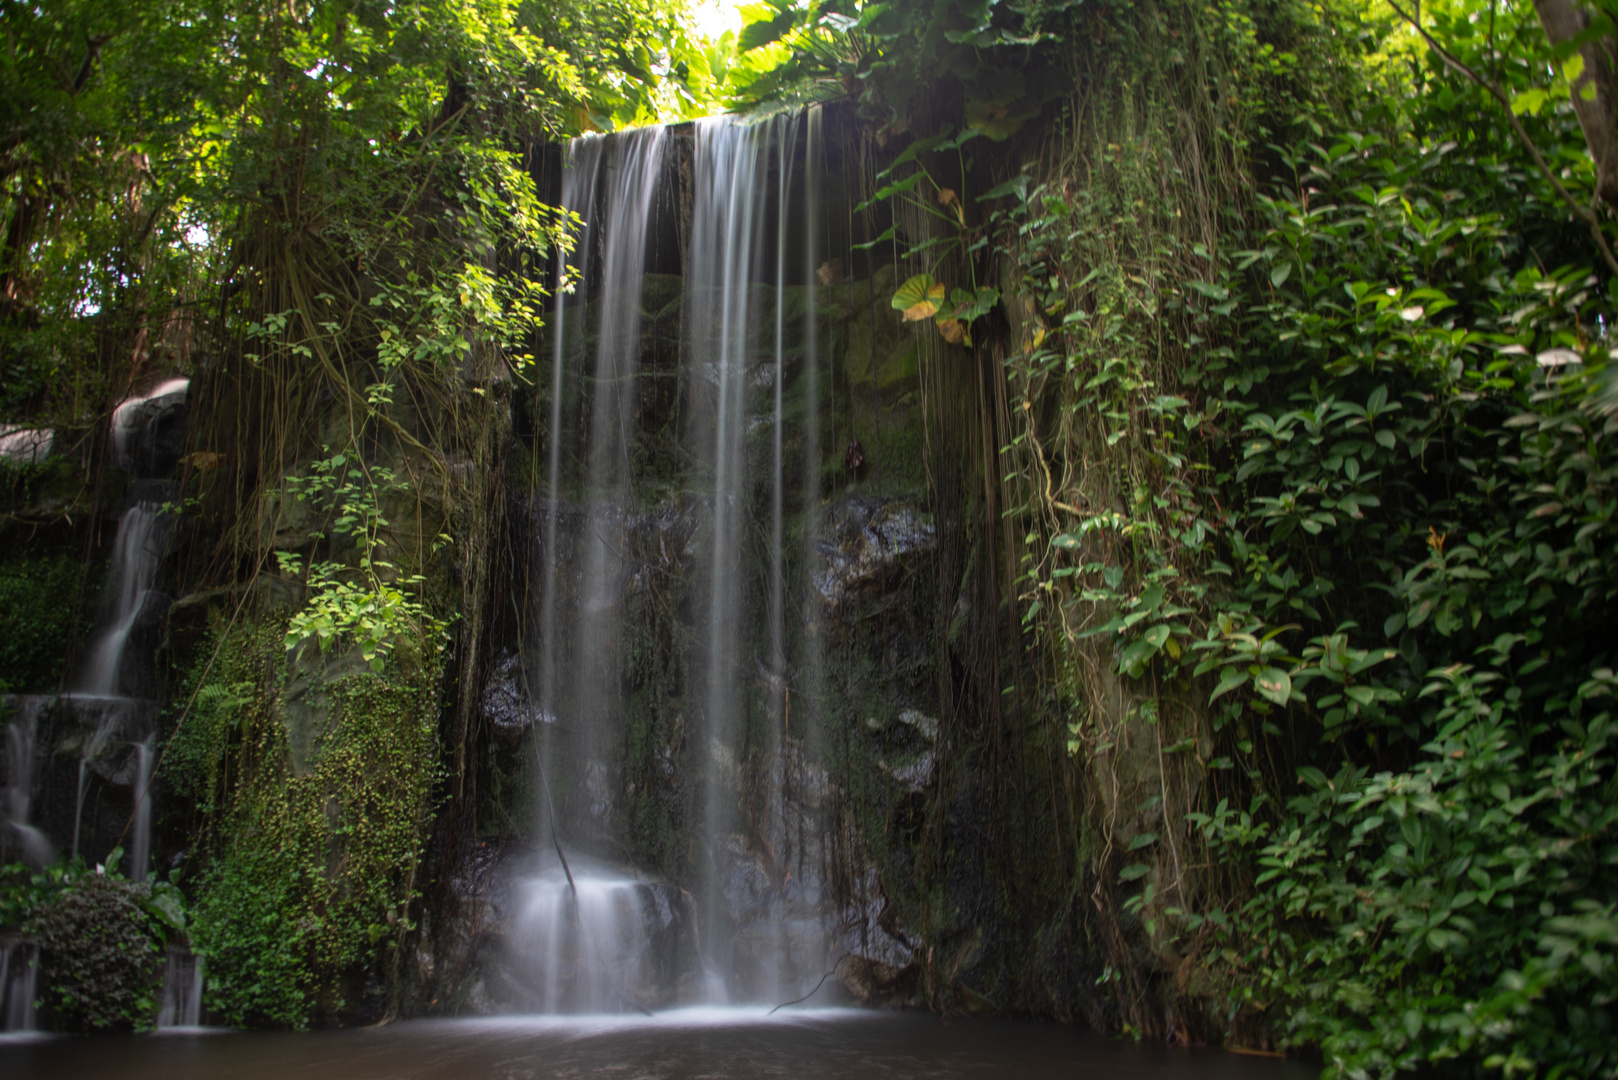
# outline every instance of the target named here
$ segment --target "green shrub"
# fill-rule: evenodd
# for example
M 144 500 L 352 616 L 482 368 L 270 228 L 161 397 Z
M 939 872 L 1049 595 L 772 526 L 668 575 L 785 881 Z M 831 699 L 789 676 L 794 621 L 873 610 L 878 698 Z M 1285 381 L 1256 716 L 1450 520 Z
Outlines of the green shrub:
M 79 862 L 56 865 L 31 876 L 13 866 L 6 874 L 7 918 L 17 917 L 23 929 L 37 937 L 41 946 L 43 1000 L 56 1031 L 87 1032 L 148 1029 L 155 1019 L 163 972 L 163 951 L 171 933 L 185 930 L 185 913 L 179 890 L 169 883 L 138 884 L 100 869 L 89 870 Z

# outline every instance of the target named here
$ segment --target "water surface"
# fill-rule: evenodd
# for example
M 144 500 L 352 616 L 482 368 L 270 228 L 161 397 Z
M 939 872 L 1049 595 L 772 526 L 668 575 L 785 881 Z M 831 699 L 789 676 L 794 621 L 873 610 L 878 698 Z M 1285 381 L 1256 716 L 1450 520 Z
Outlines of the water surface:
M 835 1009 L 785 1011 L 766 1018 L 763 1010 L 703 1008 L 642 1017 L 519 1017 L 401 1022 L 383 1028 L 304 1033 L 207 1033 L 88 1039 L 56 1038 L 0 1045 L 0 1075 L 10 1080 L 74 1080 L 105 1077 L 129 1080 L 520 1080 L 528 1078 L 609 1078 L 613 1080 L 753 1080 L 757 1078 L 868 1080 L 921 1077 L 936 1080 L 1314 1080 L 1319 1070 L 1297 1062 L 1113 1040 L 1093 1032 L 1034 1022 L 943 1019 L 928 1013 Z

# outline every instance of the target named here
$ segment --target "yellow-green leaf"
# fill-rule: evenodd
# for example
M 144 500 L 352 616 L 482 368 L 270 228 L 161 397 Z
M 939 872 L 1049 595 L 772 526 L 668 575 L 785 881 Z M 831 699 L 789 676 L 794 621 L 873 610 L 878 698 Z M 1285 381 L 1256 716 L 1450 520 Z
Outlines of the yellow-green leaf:
M 904 282 L 892 297 L 891 304 L 893 308 L 902 312 L 905 321 L 917 321 L 935 316 L 945 299 L 946 290 L 944 285 L 933 280 L 929 275 L 921 274 L 913 277 Z

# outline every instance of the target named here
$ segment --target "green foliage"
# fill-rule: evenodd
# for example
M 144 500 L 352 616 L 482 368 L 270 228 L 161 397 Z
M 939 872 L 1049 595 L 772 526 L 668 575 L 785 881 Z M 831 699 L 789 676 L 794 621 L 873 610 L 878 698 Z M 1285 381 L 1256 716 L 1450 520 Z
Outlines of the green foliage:
M 1436 732 L 1411 770 L 1372 774 L 1348 763 L 1332 778 L 1313 766 L 1300 770 L 1305 787 L 1273 830 L 1244 814 L 1238 828 L 1224 828 L 1225 807 L 1198 819 L 1226 852 L 1257 859 L 1259 896 L 1244 907 L 1235 939 L 1249 944 L 1233 961 L 1252 973 L 1262 992 L 1289 1003 L 1292 1037 L 1319 1043 L 1335 1073 L 1363 1076 L 1456 1061 L 1518 1075 L 1606 1075 L 1618 1058 L 1618 1035 L 1611 1023 L 1618 927 L 1611 896 L 1618 849 L 1618 811 L 1607 797 L 1614 751 L 1611 668 L 1601 668 L 1547 711 L 1527 707 L 1513 682 L 1522 665 L 1503 664 L 1494 670 L 1444 668 L 1416 697 L 1439 704 L 1429 715 Z
M 485 259 L 490 241 L 508 242 L 516 257 L 547 232 L 550 211 L 538 203 L 519 151 L 524 140 L 638 122 L 705 98 L 701 79 L 681 80 L 679 59 L 701 51 L 667 0 L 558 3 L 508 0 L 433 0 L 404 8 L 372 3 L 156 2 L 66 0 L 43 6 L 6 0 L 0 20 L 0 196 L 0 417 L 77 423 L 102 415 L 129 383 L 132 349 L 163 367 L 182 367 L 197 344 L 195 310 L 242 316 L 225 342 L 272 312 L 300 311 L 298 343 L 355 329 L 353 292 L 340 276 L 267 310 L 216 308 L 220 296 L 250 297 L 242 283 L 269 269 L 265 252 L 243 240 L 265 220 L 309 222 L 310 255 L 332 252 L 351 272 L 413 266 L 427 286 L 455 297 Z M 479 326 L 525 316 L 522 288 L 494 285 L 503 312 L 458 310 L 459 322 Z M 450 217 L 466 242 L 430 258 L 435 238 L 410 226 L 420 213 Z
M 1587 267 L 1594 250 L 1489 106 L 1429 60 L 1416 97 L 1352 116 L 1354 127 L 1279 155 L 1288 176 L 1256 206 L 1261 226 L 1246 249 L 1216 261 L 1181 295 L 1222 347 L 1203 347 L 1194 383 L 1227 433 L 1207 495 L 1227 512 L 1202 548 L 1213 581 L 1207 626 L 1180 663 L 1211 685 L 1222 764 L 1248 776 L 1258 792 L 1244 812 L 1225 800 L 1189 817 L 1224 865 L 1253 866 L 1241 903 L 1168 915 L 1187 933 L 1215 914 L 1236 999 L 1282 1003 L 1286 1038 L 1322 1046 L 1331 1075 L 1378 1075 L 1429 1066 L 1520 1075 L 1590 1075 L 1611 1071 L 1618 1056 L 1610 1012 L 1618 981 L 1611 966 L 1614 818 L 1604 805 L 1618 755 L 1610 736 L 1618 465 L 1608 444 L 1614 425 L 1588 403 L 1606 365 L 1613 296 Z M 1589 186 L 1577 132 L 1566 110 L 1545 112 L 1535 138 L 1565 162 L 1564 183 Z M 1539 77 L 1515 68 L 1519 87 Z
M 1232 1000 L 1264 1009 L 1280 1042 L 1321 1046 L 1333 1076 L 1426 1069 L 1584 1076 L 1613 1069 L 1613 817 L 1606 809 L 1618 753 L 1610 738 L 1617 495 L 1607 399 L 1614 289 L 1596 273 L 1590 238 L 1516 140 L 1503 109 L 1387 27 L 1340 19 L 1333 29 L 1372 55 L 1337 57 L 1374 87 L 1335 109 L 1290 98 L 1309 39 L 1237 12 L 1168 7 L 1167 24 L 1120 43 L 1118 64 L 1160 46 L 1185 60 L 1111 98 L 1102 58 L 1076 65 L 1097 92 L 1074 103 L 1071 140 L 993 191 L 985 234 L 1014 267 L 1008 371 L 1019 518 L 1028 525 L 1024 617 L 1056 651 L 1062 689 L 1076 707 L 1069 748 L 1118 782 L 1116 746 L 1129 737 L 1156 741 L 1161 779 L 1139 813 L 1182 799 L 1198 809 L 1139 829 L 1101 859 L 1152 951 L 1184 975 L 1188 954 Z M 1428 14 L 1450 51 L 1502 82 L 1564 185 L 1588 203 L 1595 177 L 1554 66 L 1493 51 L 1536 33 L 1527 10 Z M 940 310 L 943 291 L 923 275 L 893 301 L 918 320 Z M 1275 185 L 1250 193 L 1251 151 L 1264 142 Z M 1135 956 L 1123 956 L 1106 983 L 1127 995 Z
M 0 565 L 0 692 L 46 692 L 58 689 L 64 675 L 63 662 L 76 640 L 82 640 L 94 609 L 94 590 L 86 587 L 90 570 L 73 556 L 32 554 Z
M 401 577 L 393 563 L 375 557 L 386 546 L 380 534 L 390 523 L 382 516 L 381 499 L 408 489 L 388 468 L 369 465 L 338 454 L 314 462 L 310 477 L 288 476 L 286 487 L 299 502 L 310 502 L 327 522 L 334 542 L 346 542 L 357 550 L 357 567 L 352 570 L 335 561 L 311 562 L 304 581 L 312 593 L 303 608 L 292 616 L 284 642 L 289 652 L 313 639 L 323 654 L 340 641 L 356 644 L 372 670 L 380 675 L 397 640 L 404 635 L 430 650 L 447 638 L 445 623 L 432 615 L 418 593 L 426 580 L 419 574 Z M 283 574 L 298 576 L 304 571 L 300 555 L 278 550 L 277 559 Z M 417 596 L 403 591 L 411 586 L 418 590 Z M 326 539 L 324 532 L 315 534 L 315 539 Z
M 742 10 L 752 18 L 739 37 L 738 48 L 762 54 L 753 71 L 732 79 L 738 103 L 853 98 L 861 112 L 900 133 L 922 118 L 946 86 L 961 93 L 966 127 L 993 140 L 1005 140 L 1072 87 L 1057 49 L 1072 32 L 1079 0 L 1025 0 L 1005 5 L 986 0 L 937 0 L 927 3 L 866 3 L 860 0 L 772 0 Z
M 412 924 L 408 916 L 431 814 L 430 793 L 438 774 L 433 684 L 438 671 L 395 663 L 387 675 L 314 675 L 325 703 L 318 716 L 296 716 L 285 694 L 295 674 L 281 646 L 282 630 L 272 622 L 235 629 L 219 643 L 219 656 L 164 754 L 174 760 L 173 784 L 194 802 L 199 862 L 193 920 L 194 947 L 208 958 L 208 1008 L 226 1023 L 302 1028 L 314 1021 L 351 1015 L 345 987 L 379 961 L 388 959 Z
M 34 873 L 19 864 L 0 869 L 0 925 L 36 936 L 42 948 L 42 1004 L 48 1008 L 56 1030 L 86 1032 L 149 1029 L 155 1021 L 162 969 L 162 951 L 169 938 L 186 930 L 186 910 L 182 894 L 173 883 L 136 884 L 121 877 L 115 870 L 123 854 L 120 848 L 109 856 L 110 868 L 88 868 L 81 862 L 59 863 Z

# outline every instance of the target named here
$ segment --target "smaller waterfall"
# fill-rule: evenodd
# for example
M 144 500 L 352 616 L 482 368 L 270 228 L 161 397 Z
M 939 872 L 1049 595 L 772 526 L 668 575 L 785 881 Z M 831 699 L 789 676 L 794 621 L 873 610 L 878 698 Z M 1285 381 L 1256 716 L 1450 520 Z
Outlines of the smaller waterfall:
M 202 958 L 183 946 L 171 945 L 167 949 L 162 1003 L 156 1025 L 160 1029 L 180 1029 L 201 1027 L 201 1001 L 204 984 L 204 963 Z
M 0 804 L 0 851 L 6 851 L 37 867 L 50 862 L 54 857 L 54 849 L 44 833 L 29 824 L 32 799 L 35 731 L 37 711 L 26 704 L 19 708 L 20 715 L 6 727 L 6 784 Z
M 103 630 L 92 647 L 76 692 L 93 696 L 117 696 L 125 648 L 132 630 L 156 581 L 163 549 L 163 522 L 159 507 L 155 503 L 141 502 L 131 507 L 119 522 L 109 578 L 111 597 Z
M 633 878 L 590 870 L 575 869 L 572 883 L 559 867 L 523 882 L 514 932 L 517 946 L 529 959 L 532 990 L 540 1013 L 592 1013 L 642 1010 L 643 987 L 649 963 L 649 943 L 642 903 L 643 884 Z
M 31 940 L 15 935 L 0 936 L 0 1032 L 13 1033 L 36 1031 L 35 999 L 37 995 L 38 945 Z

